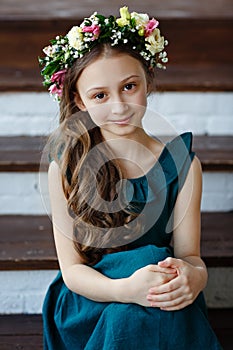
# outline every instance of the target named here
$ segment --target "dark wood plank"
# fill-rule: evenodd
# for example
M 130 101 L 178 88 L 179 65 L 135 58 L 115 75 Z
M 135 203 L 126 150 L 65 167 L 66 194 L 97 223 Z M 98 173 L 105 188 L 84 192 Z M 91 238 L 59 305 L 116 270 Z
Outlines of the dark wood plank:
M 187 2 L 183 0 L 174 3 L 170 0 L 165 2 L 148 0 L 142 4 L 131 2 L 133 10 L 147 12 L 160 19 L 162 32 L 170 40 L 167 49 L 169 57 L 168 71 L 157 71 L 157 89 L 161 91 L 233 91 L 233 70 L 232 66 L 233 52 L 233 8 L 231 0 L 224 0 L 212 3 L 208 1 L 204 4 L 200 0 Z M 125 4 L 120 1 L 114 3 L 103 1 L 97 3 L 93 1 L 89 2 L 79 2 L 79 7 L 71 1 L 63 3 L 56 1 L 51 3 L 43 0 L 41 7 L 35 1 L 29 5 L 28 1 L 24 0 L 25 6 L 4 0 L 1 5 L 2 11 L 0 26 L 0 46 L 8 48 L 0 58 L 0 76 L 1 82 L 0 91 L 45 91 L 41 84 L 41 79 L 37 59 L 42 53 L 42 48 L 48 44 L 49 40 L 60 34 L 65 34 L 72 26 L 80 23 L 84 16 L 89 16 L 95 9 L 107 14 L 114 13 L 118 16 L 118 6 Z
M 20 215 L 16 216 L 6 215 L 2 215 L 0 218 L 1 227 L 0 225 L 0 247 L 1 245 L 0 254 L 0 270 L 4 270 L 19 269 L 23 270 L 27 269 L 31 270 L 38 269 L 58 269 L 58 264 L 53 239 L 51 219 L 47 216 L 26 216 Z
M 233 266 L 233 211 L 226 213 L 222 212 L 204 213 L 202 215 L 202 229 L 201 252 L 202 256 L 208 267 L 219 266 Z
M 54 244 L 50 218 L 46 216 L 32 216 L 2 215 L 0 218 L 0 270 L 23 270 L 46 269 L 58 269 L 58 264 Z M 208 267 L 221 266 L 233 266 L 233 236 L 232 232 L 233 222 L 233 212 L 225 213 L 202 213 L 202 241 L 201 245 L 202 251 L 202 256 Z
M 193 141 L 193 148 L 202 163 L 203 171 L 233 171 L 233 136 L 206 136 L 194 136 Z
M 214 65 L 204 65 L 193 64 L 173 65 L 169 64 L 166 71 L 157 71 L 156 75 L 156 91 L 160 92 L 173 91 L 206 92 L 233 91 L 233 67 L 229 64 L 223 64 L 222 66 Z M 46 92 L 46 91 L 42 84 L 42 79 L 35 59 L 33 59 L 34 63 L 34 67 L 12 67 L 0 66 L 0 77 L 1 79 L 0 92 L 19 92 L 23 91 L 28 92 L 35 91 L 42 92 Z
M 0 18 L 1 20 L 32 19 L 37 20 L 42 18 L 45 19 L 51 18 L 55 19 L 60 18 L 76 18 L 88 16 L 94 11 L 98 11 L 106 15 L 113 14 L 117 16 L 119 15 L 118 11 L 119 7 L 124 6 L 126 2 L 123 0 L 117 0 L 113 2 L 107 2 L 104 0 L 100 0 L 97 2 L 94 0 L 85 1 L 79 0 L 78 5 L 72 0 L 61 1 L 59 0 L 54 0 L 49 2 L 45 0 L 35 1 L 37 0 L 21 0 L 20 5 L 14 0 L 1 0 L 1 13 Z M 175 0 L 166 0 L 165 2 L 161 2 L 161 0 L 148 0 L 143 2 L 132 0 L 128 0 L 127 5 L 130 11 L 135 11 L 145 13 L 149 13 L 153 16 L 158 16 L 161 18 L 205 18 L 224 18 L 233 16 L 232 0 L 220 0 L 212 2 L 199 0 Z
M 218 338 L 220 343 L 222 346 L 224 350 L 232 350 L 232 339 L 233 325 L 232 321 L 233 317 L 233 310 L 232 308 L 230 309 L 209 309 L 208 312 L 209 319 L 210 323 Z
M 0 172 L 36 172 L 40 169 L 45 171 L 47 169 L 46 165 L 40 164 L 42 155 L 42 151 L 47 139 L 46 137 L 36 136 L 18 136 L 8 137 L 2 136 L 0 139 Z M 204 136 L 194 136 L 194 143 L 193 148 L 199 158 L 200 158 L 202 165 L 204 171 L 233 171 L 233 136 Z
M 32 335 L 28 336 L 20 335 L 18 336 L 0 336 L 0 349 L 3 350 L 42 350 L 43 348 L 43 340 L 42 336 L 38 335 Z
M 43 332 L 42 319 L 41 315 L 34 315 L 18 314 L 13 315 L 0 315 L 0 350 L 6 350 L 21 349 L 26 350 L 43 349 Z
M 46 143 L 47 137 L 35 136 L 18 136 L 8 137 L 2 136 L 0 139 L 0 171 L 11 171 L 9 172 L 25 171 L 29 172 L 38 171 L 40 168 L 40 164 L 42 155 L 42 151 Z
M 25 335 L 23 336 L 36 335 L 42 335 L 42 322 L 41 315 L 35 314 L 28 315 L 26 314 L 15 314 L 13 315 L 0 315 L 0 336 L 7 336 L 9 335 L 13 336 Z
M 33 350 L 42 349 L 42 319 L 41 315 L 0 315 L 0 346 L 1 350 L 11 350 L 16 349 Z M 209 309 L 208 311 L 210 323 L 224 349 L 225 350 L 232 350 L 232 338 L 233 326 L 232 322 L 233 314 L 233 309 Z

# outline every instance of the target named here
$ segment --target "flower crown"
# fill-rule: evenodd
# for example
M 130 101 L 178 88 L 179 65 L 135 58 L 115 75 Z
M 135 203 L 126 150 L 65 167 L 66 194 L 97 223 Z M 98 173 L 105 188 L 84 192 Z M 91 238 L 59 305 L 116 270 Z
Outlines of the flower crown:
M 149 67 L 165 68 L 164 63 L 168 62 L 167 54 L 163 49 L 168 43 L 160 33 L 158 26 L 159 22 L 153 18 L 151 20 L 147 14 L 140 14 L 135 12 L 129 13 L 128 8 L 125 6 L 119 10 L 121 17 L 116 19 L 113 15 L 107 18 L 95 12 L 89 18 L 85 18 L 80 26 L 75 26 L 64 36 L 58 36 L 54 39 L 50 41 L 52 45 L 45 47 L 43 50 L 46 56 L 38 59 L 40 64 L 43 68 L 41 74 L 44 78 L 43 85 L 48 87 L 50 94 L 54 95 L 56 99 L 60 99 L 67 69 L 70 68 L 77 59 L 83 57 L 85 53 L 89 52 L 99 43 L 109 43 L 113 46 L 121 44 L 128 44 L 135 50 L 139 52 L 144 59 L 149 62 Z

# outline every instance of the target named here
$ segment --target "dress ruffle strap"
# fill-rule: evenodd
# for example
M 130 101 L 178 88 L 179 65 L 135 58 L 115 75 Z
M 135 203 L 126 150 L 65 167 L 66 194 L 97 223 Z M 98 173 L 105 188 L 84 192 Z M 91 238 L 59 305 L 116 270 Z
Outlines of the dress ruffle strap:
M 130 196 L 133 203 L 147 203 L 155 200 L 160 191 L 165 190 L 174 180 L 178 181 L 179 191 L 183 185 L 195 154 L 192 150 L 192 132 L 186 132 L 167 142 L 160 156 L 154 165 L 147 174 L 139 178 L 129 179 L 128 194 L 128 199 Z

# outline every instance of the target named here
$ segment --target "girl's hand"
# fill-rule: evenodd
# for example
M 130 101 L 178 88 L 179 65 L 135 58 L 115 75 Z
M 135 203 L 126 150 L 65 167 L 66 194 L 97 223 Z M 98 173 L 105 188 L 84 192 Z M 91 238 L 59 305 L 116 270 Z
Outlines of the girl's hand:
M 127 302 L 134 303 L 144 306 L 152 306 L 150 301 L 147 298 L 149 288 L 150 289 L 153 287 L 157 287 L 161 286 L 165 283 L 167 283 L 176 277 L 177 273 L 176 269 L 169 267 L 161 267 L 157 265 L 148 265 L 133 273 L 128 279 L 128 291 L 126 291 L 129 298 Z
M 153 307 L 158 307 L 163 310 L 172 311 L 181 309 L 192 303 L 195 300 L 199 293 L 203 288 L 203 280 L 202 275 L 203 267 L 197 266 L 192 265 L 186 261 L 179 259 L 169 257 L 163 261 L 159 262 L 158 264 L 160 267 L 176 269 L 177 273 L 176 277 L 172 279 L 167 283 L 162 284 L 153 287 L 149 289 L 149 293 L 147 299 Z

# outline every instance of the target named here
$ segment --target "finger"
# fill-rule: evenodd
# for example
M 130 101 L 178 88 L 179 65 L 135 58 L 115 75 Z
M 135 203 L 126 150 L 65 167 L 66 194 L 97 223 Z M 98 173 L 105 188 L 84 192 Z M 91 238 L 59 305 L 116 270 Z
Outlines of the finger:
M 159 294 L 168 293 L 180 288 L 182 285 L 181 281 L 180 280 L 179 275 L 168 282 L 164 284 L 158 285 L 160 286 L 153 287 L 149 289 L 149 294 Z
M 161 310 L 168 311 L 175 311 L 180 310 L 186 307 L 192 303 L 192 301 L 188 300 L 184 300 L 183 302 L 179 303 L 178 303 L 175 305 L 168 307 L 170 306 L 164 307 L 160 307 Z M 153 307 L 152 303 L 151 302 L 150 306 Z
M 180 288 L 168 293 L 158 294 L 148 294 L 147 299 L 147 300 L 151 302 L 156 303 L 156 307 L 157 305 L 159 307 L 161 303 L 174 301 L 175 300 L 181 298 L 181 297 L 185 299 L 185 297 L 182 292 L 182 288 Z
M 177 273 L 176 269 L 175 268 L 167 267 L 160 266 L 156 265 L 148 265 L 148 269 L 151 271 L 156 272 L 169 273 L 169 274 L 173 273 Z
M 164 311 L 177 311 L 182 309 L 191 304 L 189 302 L 185 302 L 180 304 L 179 304 L 175 306 L 169 307 L 164 307 L 162 308 L 163 307 L 159 308 Z M 152 307 L 154 306 L 150 304 L 151 308 Z
M 157 272 L 156 273 L 161 275 L 159 276 L 155 276 L 155 279 L 153 279 L 153 275 L 151 281 L 152 289 L 155 286 L 160 286 L 158 285 L 164 284 L 169 282 L 173 279 L 177 277 L 177 275 L 175 274 L 163 273 Z M 149 295 L 149 290 L 148 293 Z M 159 281 L 158 279 L 159 277 Z
M 165 273 L 164 276 L 164 283 L 167 283 L 168 282 L 178 276 L 177 275 L 176 273 Z
M 184 300 L 186 299 L 182 296 L 180 296 L 180 297 L 173 300 L 163 301 L 156 301 L 158 302 L 150 301 L 151 308 L 152 307 L 156 307 L 162 309 L 177 309 L 183 305 L 187 305 L 191 303 L 189 300 Z
M 169 257 L 164 260 L 159 262 L 158 261 L 158 265 L 162 267 L 168 267 L 177 268 L 183 266 L 183 261 L 180 259 Z
M 155 286 L 159 286 L 159 285 L 168 283 L 173 279 L 177 277 L 177 275 L 175 274 L 162 273 L 158 272 L 154 272 L 152 276 L 151 274 L 150 280 L 150 284 L 148 290 L 148 295 L 154 293 L 150 293 L 149 290 L 151 291 L 150 287 L 150 285 L 152 289 Z

